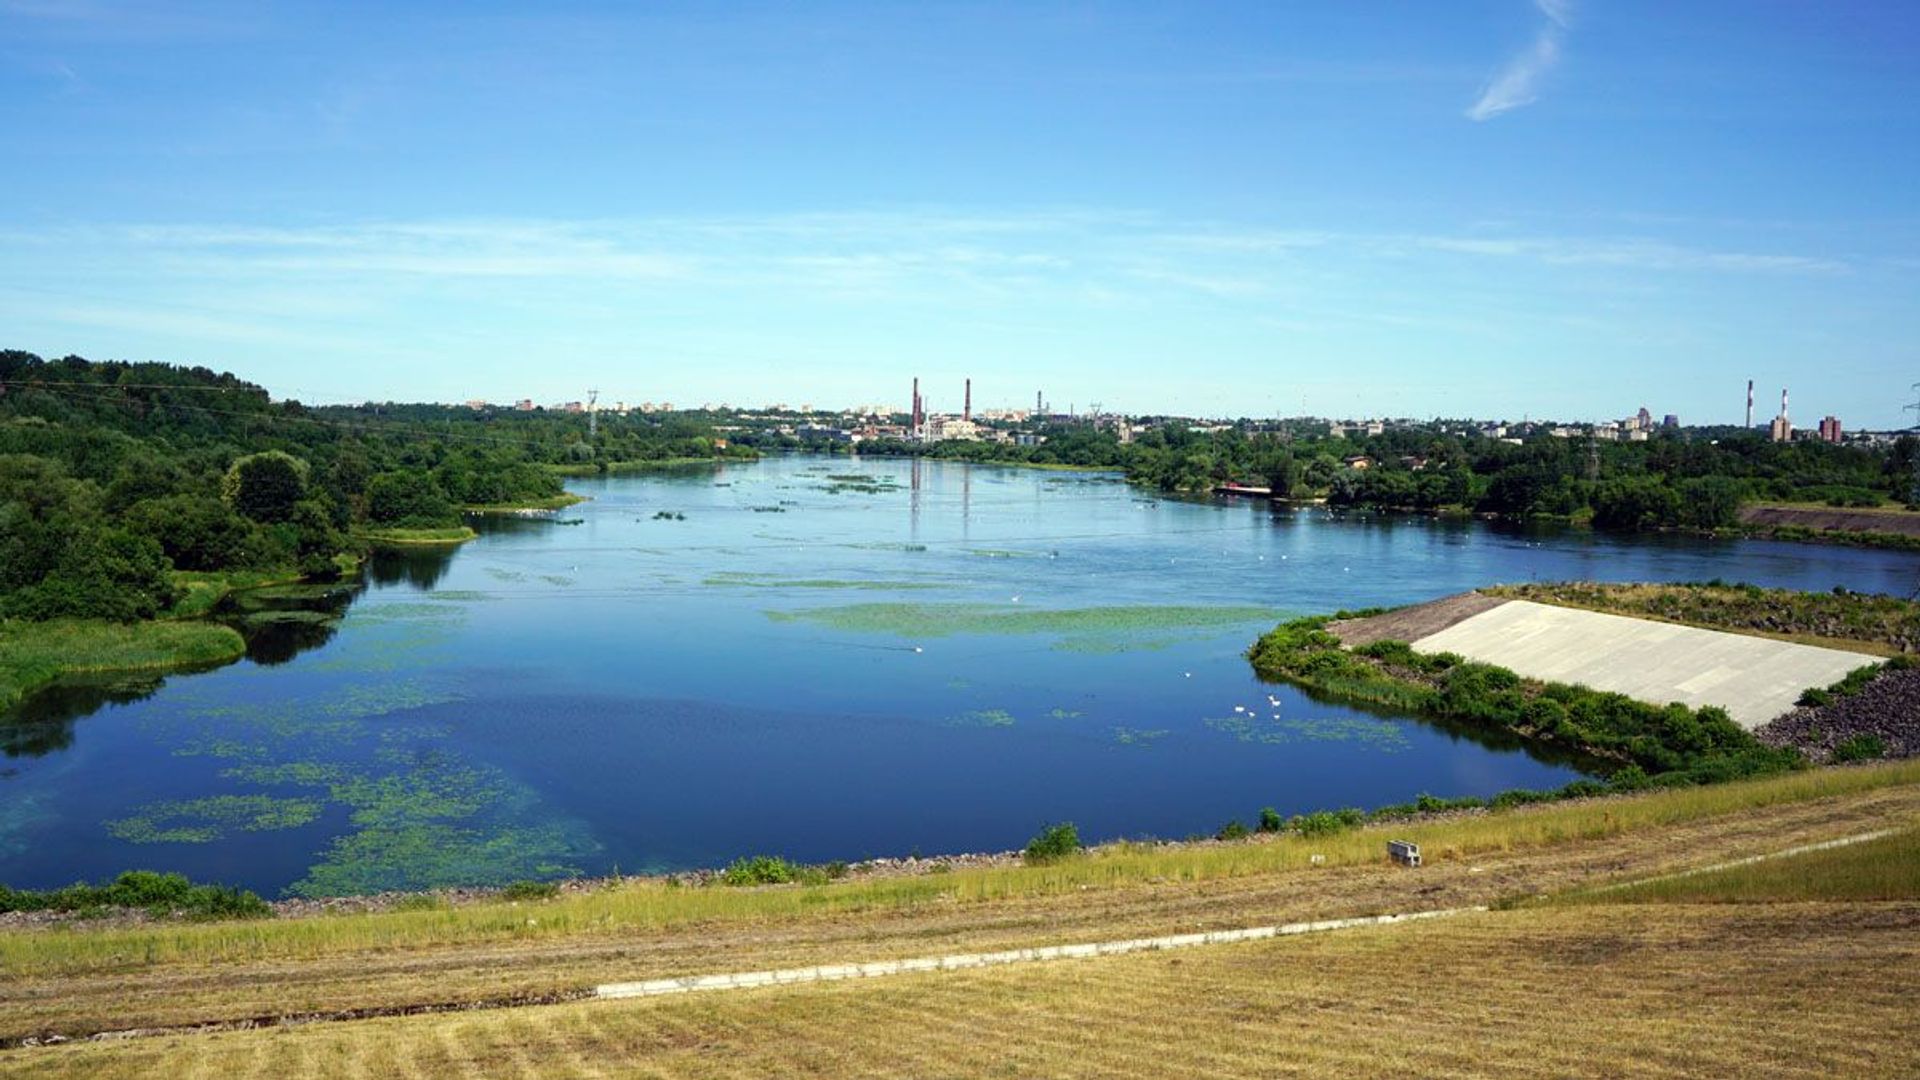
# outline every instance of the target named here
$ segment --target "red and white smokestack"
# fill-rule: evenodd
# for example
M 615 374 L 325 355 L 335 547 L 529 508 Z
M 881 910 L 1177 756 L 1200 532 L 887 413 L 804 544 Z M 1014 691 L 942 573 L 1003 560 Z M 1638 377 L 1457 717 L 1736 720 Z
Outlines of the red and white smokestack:
M 1781 404 L 1780 417 L 1787 418 L 1789 414 L 1788 409 L 1788 389 L 1783 387 L 1781 397 Z
M 1746 426 L 1750 429 L 1753 425 L 1754 387 L 1754 381 L 1750 378 L 1747 388 L 1746 415 Z
M 963 420 L 970 422 L 971 418 L 971 382 L 970 377 L 965 380 L 965 385 L 963 411 Z

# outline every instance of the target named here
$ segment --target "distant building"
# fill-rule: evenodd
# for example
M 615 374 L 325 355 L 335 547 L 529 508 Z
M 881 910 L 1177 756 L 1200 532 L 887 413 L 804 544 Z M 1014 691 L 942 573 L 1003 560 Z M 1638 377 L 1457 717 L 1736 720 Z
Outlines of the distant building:
M 471 399 L 464 403 L 469 409 L 480 410 L 486 408 L 488 403 L 483 400 L 477 399 Z
M 1640 432 L 1650 431 L 1653 426 L 1652 416 L 1648 408 L 1642 406 L 1633 419 L 1629 430 Z
M 1670 431 L 1677 430 L 1680 426 L 1680 422 L 1677 414 L 1666 414 L 1663 418 L 1661 425 L 1662 428 Z
M 1769 424 L 1769 437 L 1772 442 L 1786 442 L 1792 439 L 1794 430 L 1790 421 L 1784 414 L 1776 417 Z
M 535 407 L 534 402 L 530 399 L 520 399 L 516 404 L 515 408 L 519 411 L 533 411 Z
M 1818 423 L 1818 436 L 1820 440 L 1830 443 L 1839 444 L 1842 440 L 1843 432 L 1841 423 L 1835 416 L 1827 415 Z
M 1349 468 L 1358 471 L 1364 471 L 1372 467 L 1374 463 L 1372 459 L 1365 455 L 1351 455 L 1343 458 L 1343 464 Z

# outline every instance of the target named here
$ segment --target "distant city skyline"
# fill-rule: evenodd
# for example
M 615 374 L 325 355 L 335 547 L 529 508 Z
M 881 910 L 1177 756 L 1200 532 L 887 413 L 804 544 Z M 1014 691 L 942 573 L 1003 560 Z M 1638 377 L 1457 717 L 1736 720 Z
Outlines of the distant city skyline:
M 1398 8 L 1351 5 L 731 5 L 281 4 L 0 1 L 0 141 L 16 164 L 0 185 L 0 348 L 212 366 L 308 401 L 571 401 L 591 387 L 630 401 L 847 404 L 898 401 L 917 374 L 934 409 L 958 412 L 962 379 L 973 377 L 975 409 L 1026 407 L 1038 388 L 1058 405 L 1191 415 L 1619 419 L 1643 406 L 1691 424 L 1741 423 L 1748 378 L 1764 401 L 1790 386 L 1800 428 L 1833 414 L 1850 430 L 1907 427 L 1920 365 L 1920 64 L 1920 10 L 1909 4 L 1777 5 L 1499 0 Z

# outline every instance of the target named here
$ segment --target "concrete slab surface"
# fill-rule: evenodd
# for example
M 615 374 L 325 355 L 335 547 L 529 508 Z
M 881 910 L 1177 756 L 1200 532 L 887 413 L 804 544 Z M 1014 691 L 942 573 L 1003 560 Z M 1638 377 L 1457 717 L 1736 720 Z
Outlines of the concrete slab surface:
M 1489 609 L 1412 643 L 1421 653 L 1451 652 L 1540 680 L 1581 684 L 1656 704 L 1681 702 L 1692 707 L 1720 705 L 1744 728 L 1757 728 L 1791 709 L 1804 689 L 1829 685 L 1875 658 L 1864 654 L 1517 600 Z

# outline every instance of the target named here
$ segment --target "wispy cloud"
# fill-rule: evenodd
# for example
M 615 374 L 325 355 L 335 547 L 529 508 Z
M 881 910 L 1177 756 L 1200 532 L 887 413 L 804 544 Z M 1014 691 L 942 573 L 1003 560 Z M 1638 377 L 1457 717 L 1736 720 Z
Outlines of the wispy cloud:
M 1530 44 L 1489 81 L 1478 98 L 1465 114 L 1470 120 L 1483 121 L 1537 101 L 1539 84 L 1561 59 L 1563 44 L 1572 14 L 1572 0 L 1534 0 L 1545 21 Z

